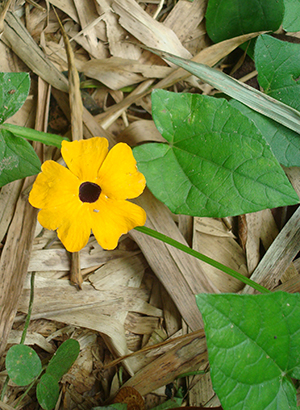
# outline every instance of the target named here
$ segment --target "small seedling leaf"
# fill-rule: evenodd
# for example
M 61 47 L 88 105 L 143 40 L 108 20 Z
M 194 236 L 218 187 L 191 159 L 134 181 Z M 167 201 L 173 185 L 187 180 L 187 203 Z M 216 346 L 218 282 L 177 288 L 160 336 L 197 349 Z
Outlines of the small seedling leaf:
M 50 361 L 45 373 L 51 375 L 55 380 L 59 381 L 64 374 L 67 373 L 70 368 L 75 361 L 78 356 L 80 350 L 80 346 L 77 340 L 73 339 L 68 339 L 60 345 L 56 352 Z
M 196 216 L 221 217 L 237 215 L 285 205 L 298 203 L 299 199 L 269 147 L 253 122 L 223 99 L 193 94 L 182 94 L 172 93 L 162 90 L 157 90 L 152 93 L 152 108 L 154 121 L 158 129 L 166 140 L 166 143 L 150 143 L 135 147 L 134 153 L 140 171 L 145 175 L 148 187 L 157 198 L 168 206 L 172 212 Z
M 30 78 L 28 73 L 5 73 L 1 72 L 0 75 L 0 85 L 1 83 L 0 92 L 0 124 L 10 117 L 14 115 L 23 105 L 28 95 L 30 86 Z
M 31 383 L 40 374 L 42 369 L 42 365 L 38 355 L 33 349 L 26 345 L 20 344 L 22 345 L 15 345 L 10 348 L 7 353 L 6 360 L 6 369 L 10 378 L 13 382 L 19 386 L 25 386 Z
M 295 388 L 290 378 L 299 378 L 300 372 L 300 358 L 299 354 L 300 336 L 300 294 L 290 294 L 282 292 L 278 292 L 265 295 L 247 295 L 225 294 L 220 295 L 202 294 L 196 296 L 196 300 L 204 321 L 213 386 L 220 400 L 224 410 L 241 410 L 253 408 L 255 402 L 255 410 L 267 410 L 288 409 L 293 410 L 297 408 Z
M 31 145 L 25 139 L 18 137 L 6 130 L 0 128 L 0 187 L 12 181 L 36 174 L 40 172 L 41 163 L 37 155 Z
M 279 27 L 283 19 L 284 13 L 284 7 L 283 0 L 234 0 L 209 0 L 206 15 L 206 27 L 208 35 L 214 42 L 218 42 L 244 34 L 260 31 L 276 31 Z
M 45 373 L 41 378 L 37 386 L 36 393 L 37 398 L 40 405 L 44 410 L 52 410 L 55 406 L 57 402 L 59 395 L 59 388 L 58 381 L 49 374 Z

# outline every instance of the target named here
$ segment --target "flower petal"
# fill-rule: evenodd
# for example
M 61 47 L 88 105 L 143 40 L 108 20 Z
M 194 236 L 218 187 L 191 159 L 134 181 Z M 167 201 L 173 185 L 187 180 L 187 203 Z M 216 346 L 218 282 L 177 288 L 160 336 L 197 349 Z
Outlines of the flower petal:
M 71 252 L 76 252 L 82 249 L 87 244 L 91 231 L 92 224 L 90 215 L 89 204 L 80 204 L 76 201 L 63 206 L 44 209 L 41 210 L 38 215 L 38 219 L 42 226 L 48 229 L 53 230 L 57 229 L 57 233 L 59 238 L 67 250 Z
M 61 153 L 70 171 L 78 177 L 82 181 L 96 182 L 99 170 L 104 160 L 108 153 L 108 143 L 107 139 L 100 137 L 94 137 L 86 140 L 74 141 L 70 142 L 66 141 L 62 141 L 62 146 Z
M 110 250 L 115 248 L 121 235 L 126 233 L 135 227 L 144 225 L 146 221 L 146 212 L 139 206 L 124 200 L 116 200 L 105 197 L 105 195 L 101 195 L 99 200 L 95 204 L 94 210 L 91 212 L 92 222 L 92 230 L 98 242 L 104 249 L 108 249 Z
M 103 163 L 103 164 L 99 172 L 99 184 L 106 195 L 111 198 L 122 200 L 129 198 L 134 198 L 140 195 L 144 190 L 146 183 L 145 178 L 142 173 L 139 172 L 136 165 L 136 161 L 133 155 L 131 148 L 125 143 L 119 143 L 111 149 Z
M 78 197 L 80 181 L 66 168 L 49 159 L 41 166 L 42 172 L 37 177 L 33 185 L 33 187 L 29 195 L 29 201 L 31 205 L 37 208 L 41 208 L 56 207 L 68 203 Z

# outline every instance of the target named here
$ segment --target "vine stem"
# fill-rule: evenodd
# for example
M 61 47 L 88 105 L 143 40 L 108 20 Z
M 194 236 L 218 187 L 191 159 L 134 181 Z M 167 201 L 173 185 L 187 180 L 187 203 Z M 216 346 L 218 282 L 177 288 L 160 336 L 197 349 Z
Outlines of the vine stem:
M 20 344 L 24 344 L 27 332 L 31 317 L 33 305 L 34 297 L 34 286 L 35 276 L 35 272 L 32 272 L 31 274 L 30 287 L 30 297 L 28 311 L 24 325 L 24 327 L 21 338 L 20 343 Z
M 145 226 L 144 226 L 134 228 L 135 230 L 166 243 L 206 263 L 241 281 L 245 284 L 250 286 L 256 290 L 262 293 L 271 293 L 271 291 L 248 278 L 236 271 L 218 262 L 179 242 L 165 235 Z
M 46 133 L 41 131 L 38 131 L 33 129 L 15 125 L 13 124 L 5 123 L 0 125 L 0 129 L 1 128 L 10 132 L 16 135 L 30 140 L 39 142 L 43 143 L 47 145 L 56 146 L 57 148 L 61 148 L 61 142 L 68 139 L 55 134 Z

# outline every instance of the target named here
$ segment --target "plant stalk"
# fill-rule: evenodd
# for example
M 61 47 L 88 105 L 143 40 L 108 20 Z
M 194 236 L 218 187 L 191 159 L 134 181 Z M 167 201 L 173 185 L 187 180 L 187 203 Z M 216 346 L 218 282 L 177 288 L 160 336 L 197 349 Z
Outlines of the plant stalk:
M 35 272 L 32 272 L 31 276 L 30 289 L 30 297 L 28 311 L 24 325 L 24 327 L 21 338 L 20 343 L 20 344 L 24 344 L 27 332 L 31 317 L 33 305 L 34 297 L 34 286 L 35 276 Z
M 140 227 L 137 227 L 134 229 L 154 238 L 164 242 L 192 256 L 214 267 L 235 278 L 241 281 L 245 284 L 250 286 L 256 290 L 262 293 L 271 293 L 271 291 L 260 285 L 236 271 L 210 258 L 167 236 L 149 228 L 144 226 Z
M 24 127 L 15 125 L 13 124 L 5 123 L 0 125 L 0 129 L 3 129 L 12 133 L 16 135 L 30 140 L 39 142 L 59 148 L 61 148 L 61 144 L 63 140 L 68 140 L 67 138 L 54 134 L 47 133 Z

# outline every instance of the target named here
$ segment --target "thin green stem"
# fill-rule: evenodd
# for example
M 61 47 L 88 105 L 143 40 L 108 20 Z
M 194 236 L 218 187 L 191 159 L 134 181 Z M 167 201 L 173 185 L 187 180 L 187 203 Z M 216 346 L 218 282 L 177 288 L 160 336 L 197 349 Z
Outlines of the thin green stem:
M 9 376 L 7 376 L 4 382 L 2 389 L 2 390 L 0 399 L 3 403 L 5 395 L 7 388 L 9 380 Z
M 34 385 L 36 382 L 39 376 L 37 376 L 34 380 L 27 388 L 24 392 L 19 398 L 14 407 L 15 408 L 17 408 L 28 393 Z
M 61 144 L 63 140 L 68 140 L 68 139 L 55 134 L 46 133 L 29 128 L 19 126 L 7 123 L 0 124 L 0 128 L 11 132 L 16 135 L 30 140 L 39 142 L 59 148 L 61 148 Z
M 198 371 L 193 371 L 180 374 L 181 375 L 176 376 L 176 379 L 178 379 L 186 377 L 193 376 L 201 374 L 204 374 L 208 372 L 208 369 L 207 371 L 203 370 L 196 370 Z
M 31 274 L 30 289 L 30 297 L 28 311 L 24 325 L 24 327 L 21 338 L 20 343 L 20 344 L 24 344 L 27 332 L 31 317 L 33 305 L 34 297 L 34 286 L 35 276 L 35 272 L 32 272 Z
M 235 278 L 241 281 L 245 284 L 250 286 L 256 290 L 262 293 L 271 293 L 271 291 L 260 285 L 248 278 L 244 276 L 240 273 L 218 262 L 175 240 L 167 236 L 149 228 L 143 226 L 141 227 L 137 227 L 134 229 L 154 238 L 164 242 L 204 262 L 214 267 Z

